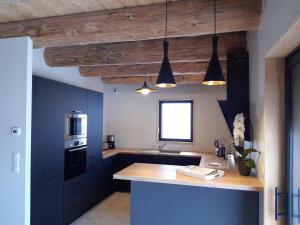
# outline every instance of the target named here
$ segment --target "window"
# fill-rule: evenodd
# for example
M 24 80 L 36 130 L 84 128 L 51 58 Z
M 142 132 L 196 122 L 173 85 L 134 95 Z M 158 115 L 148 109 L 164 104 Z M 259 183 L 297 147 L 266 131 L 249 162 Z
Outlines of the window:
M 172 141 L 189 142 L 193 142 L 193 100 L 177 100 L 175 101 L 159 101 L 159 141 Z

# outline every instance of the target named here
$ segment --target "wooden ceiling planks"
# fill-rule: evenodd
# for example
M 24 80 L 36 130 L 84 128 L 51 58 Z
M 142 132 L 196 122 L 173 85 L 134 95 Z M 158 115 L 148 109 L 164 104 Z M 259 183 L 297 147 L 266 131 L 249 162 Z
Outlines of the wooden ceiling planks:
M 3 2 L 0 1 L 0 23 L 12 22 L 17 21 L 30 20 L 40 18 L 45 18 L 66 15 L 99 11 L 109 10 L 122 8 L 156 4 L 162 3 L 166 0 L 32 0 L 29 2 L 11 2 L 7 1 Z
M 147 76 L 157 76 L 159 72 L 161 64 L 157 63 L 158 64 L 149 64 L 145 65 L 141 64 L 129 65 L 120 65 L 98 66 L 84 66 L 80 67 L 80 74 L 85 77 L 97 76 L 106 77 L 120 77 L 141 76 L 145 76 L 145 67 L 147 71 Z M 208 67 L 208 62 L 185 62 L 183 63 L 173 63 L 171 64 L 174 76 L 181 75 L 204 74 Z M 221 64 L 223 71 L 226 71 L 226 61 L 222 61 Z
M 159 4 L 151 5 L 85 13 L 63 16 L 0 24 L 0 38 L 4 38 L 22 36 L 28 36 L 32 37 L 35 48 L 47 47 L 78 45 L 83 45 L 97 43 L 107 43 L 155 39 L 164 37 L 164 28 L 165 14 L 164 5 Z M 204 0 L 186 0 L 169 3 L 169 12 L 168 36 L 172 37 L 204 35 L 213 33 L 213 19 L 212 1 Z M 219 0 L 217 6 L 217 29 L 219 33 L 242 31 L 256 29 L 259 23 L 261 11 L 261 0 Z
M 130 42 L 114 43 L 79 46 L 74 46 L 51 48 L 46 48 L 44 54 L 45 60 L 48 65 L 53 67 L 76 66 L 99 65 L 122 65 L 145 64 L 161 63 L 163 55 L 163 39 L 156 39 L 158 40 L 153 40 Z M 171 62 L 182 62 L 205 61 L 209 61 L 212 51 L 211 35 L 206 35 L 204 36 L 191 37 L 171 38 L 169 40 L 169 58 Z M 227 52 L 232 52 L 246 49 L 246 32 L 236 32 L 236 33 L 219 34 L 219 47 L 218 52 L 221 60 L 226 60 L 226 56 Z
M 142 84 L 144 80 L 144 77 L 138 76 L 131 76 L 127 77 L 102 77 L 102 81 L 107 84 Z M 181 75 L 175 76 L 176 83 L 179 84 L 200 84 L 203 80 L 204 76 L 203 74 L 199 74 L 197 75 Z M 147 82 L 151 84 L 153 84 L 156 82 L 157 76 L 148 76 L 147 78 Z

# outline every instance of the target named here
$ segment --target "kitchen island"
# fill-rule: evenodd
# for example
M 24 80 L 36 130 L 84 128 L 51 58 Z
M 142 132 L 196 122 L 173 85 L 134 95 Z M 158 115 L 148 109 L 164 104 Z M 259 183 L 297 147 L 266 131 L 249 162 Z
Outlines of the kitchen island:
M 114 174 L 114 179 L 127 180 L 131 180 L 131 225 L 203 225 L 258 225 L 259 213 L 258 209 L 259 203 L 259 192 L 263 191 L 263 184 L 257 178 L 240 176 L 237 170 L 225 170 L 225 176 L 221 178 L 211 181 L 202 180 L 182 175 L 175 173 L 178 166 L 166 165 L 136 163 Z

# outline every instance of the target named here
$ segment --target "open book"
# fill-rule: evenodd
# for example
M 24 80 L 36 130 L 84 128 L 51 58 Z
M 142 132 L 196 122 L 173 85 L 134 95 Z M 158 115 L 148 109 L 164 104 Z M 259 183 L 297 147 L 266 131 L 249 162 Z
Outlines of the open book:
M 212 180 L 224 176 L 224 172 L 223 170 L 207 168 L 204 168 L 197 166 L 192 165 L 190 166 L 181 167 L 175 170 L 179 174 L 180 174 L 193 177 L 198 178 L 205 180 Z

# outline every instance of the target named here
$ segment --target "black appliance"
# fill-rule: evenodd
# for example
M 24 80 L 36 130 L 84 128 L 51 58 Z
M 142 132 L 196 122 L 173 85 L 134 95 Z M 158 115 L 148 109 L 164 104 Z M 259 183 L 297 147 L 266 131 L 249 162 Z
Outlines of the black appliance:
M 87 156 L 87 115 L 82 113 L 78 111 L 73 111 L 73 112 L 65 115 L 65 140 L 64 163 L 64 180 L 66 181 L 72 178 L 74 178 L 83 174 L 86 172 Z
M 111 149 L 115 149 L 115 136 L 113 135 L 107 135 L 107 140 L 108 148 Z
M 78 146 L 66 149 L 65 148 L 64 157 L 65 161 L 64 168 L 64 180 L 66 181 L 70 179 L 81 175 L 85 173 L 86 171 L 86 154 L 87 146 L 85 145 L 81 145 L 83 146 Z M 76 143 L 80 141 L 75 141 Z

